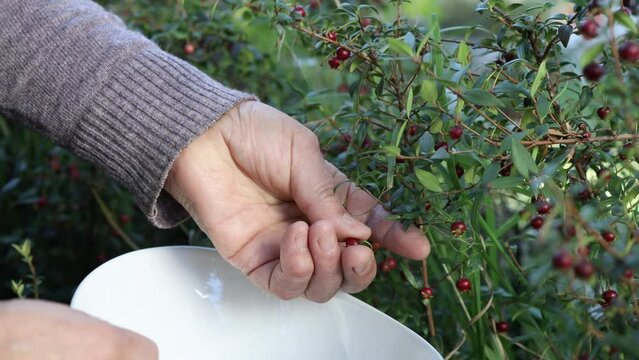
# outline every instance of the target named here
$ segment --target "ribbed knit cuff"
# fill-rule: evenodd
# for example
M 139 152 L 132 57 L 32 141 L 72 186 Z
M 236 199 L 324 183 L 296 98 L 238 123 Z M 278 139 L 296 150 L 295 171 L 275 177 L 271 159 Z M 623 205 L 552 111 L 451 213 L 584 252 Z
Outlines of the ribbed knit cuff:
M 257 100 L 253 95 L 230 89 L 213 80 L 189 64 L 152 46 L 117 65 L 113 74 L 98 92 L 78 125 L 72 144 L 73 150 L 93 163 L 99 164 L 107 174 L 127 187 L 150 221 L 160 228 L 171 228 L 189 217 L 188 213 L 162 188 L 172 164 L 182 150 L 232 107 L 245 100 Z

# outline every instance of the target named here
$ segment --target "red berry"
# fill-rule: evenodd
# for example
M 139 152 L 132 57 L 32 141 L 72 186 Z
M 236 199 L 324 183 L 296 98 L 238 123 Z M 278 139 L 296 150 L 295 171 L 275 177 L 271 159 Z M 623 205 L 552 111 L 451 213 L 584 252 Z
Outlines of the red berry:
M 318 8 L 319 8 L 320 4 L 320 1 L 318 0 L 311 0 L 309 6 L 310 4 L 310 8 L 314 10 Z
M 433 297 L 433 289 L 429 287 L 423 287 L 420 292 L 423 298 L 425 299 L 429 299 Z
M 512 52 L 507 52 L 509 53 L 505 53 L 503 56 L 505 62 L 509 62 L 514 60 L 517 59 L 517 55 L 516 54 Z
M 614 233 L 610 231 L 606 230 L 605 230 L 601 232 L 602 239 L 603 238 L 606 242 L 610 243 L 614 241 L 616 237 Z
M 340 65 L 341 64 L 340 60 L 336 57 L 332 57 L 328 62 L 329 66 L 333 69 L 337 69 Z
M 388 263 L 387 264 L 384 260 L 380 266 L 380 268 L 383 273 L 387 273 L 391 271 L 392 270 Z
M 535 216 L 530 220 L 530 224 L 533 228 L 538 230 L 539 229 L 544 225 L 544 218 L 540 216 Z
M 449 147 L 447 143 L 443 141 L 436 143 L 434 147 L 435 151 L 439 150 L 440 148 L 444 148 L 447 152 Z
M 48 205 L 48 198 L 45 196 L 41 196 L 43 197 L 38 198 L 36 202 L 36 206 L 40 209 L 41 209 Z
M 567 238 L 567 239 L 571 239 L 576 236 L 576 227 L 573 225 L 568 225 L 565 229 L 565 234 Z
M 190 42 L 187 42 L 184 46 L 183 50 L 186 55 L 191 55 L 194 53 L 196 49 L 194 44 Z
M 605 181 L 609 181 L 612 179 L 612 175 L 608 169 L 605 169 L 603 168 L 599 170 L 597 174 L 599 179 Z
M 339 85 L 337 90 L 338 90 L 339 93 L 347 93 L 349 89 L 348 85 L 343 83 Z M 338 65 L 339 67 L 339 64 Z
M 329 40 L 333 41 L 337 41 L 337 34 L 335 32 L 329 31 L 331 32 L 327 32 L 326 36 Z
M 602 119 L 604 119 L 608 116 L 611 111 L 611 108 L 608 106 L 605 106 L 598 108 L 597 112 L 598 116 Z
M 51 169 L 53 172 L 57 172 L 60 170 L 61 166 L 60 158 L 56 156 L 53 156 L 50 161 L 50 165 Z
M 634 273 L 632 269 L 626 269 L 623 274 L 624 278 L 629 279 L 627 280 L 632 280 L 634 277 Z
M 579 192 L 578 195 L 578 197 L 582 200 L 587 200 L 592 198 L 592 192 L 588 189 L 584 189 L 584 190 Z
M 461 292 L 466 292 L 471 290 L 472 286 L 470 280 L 466 278 L 461 278 L 457 280 L 456 284 L 456 288 Z
M 628 62 L 637 62 L 639 59 L 639 45 L 635 42 L 631 41 L 627 41 L 619 47 L 619 55 L 622 60 Z
M 359 245 L 360 241 L 359 239 L 353 238 L 347 238 L 345 241 L 345 243 L 347 247 L 352 246 Z
M 449 134 L 452 139 L 457 140 L 461 138 L 463 134 L 463 129 L 461 126 L 457 125 L 456 125 L 449 130 Z
M 502 333 L 507 333 L 510 327 L 509 323 L 506 321 L 499 321 L 495 323 L 495 325 L 497 332 Z
M 509 163 L 505 161 L 501 161 L 501 166 L 500 173 L 501 175 L 506 177 L 510 176 L 512 167 L 512 163 Z
M 362 18 L 360 21 L 361 26 L 364 28 L 371 25 L 372 24 L 372 20 L 369 18 Z
M 430 201 L 427 201 L 424 206 L 424 211 L 429 211 L 432 207 L 432 205 Z
M 306 12 L 303 6 L 299 5 L 298 5 L 294 7 L 293 12 L 297 13 L 300 17 L 304 17 L 306 16 Z
M 458 236 L 462 235 L 467 229 L 466 224 L 462 221 L 456 221 L 451 224 L 451 231 L 453 235 Z
M 591 262 L 585 259 L 582 259 L 579 263 L 575 265 L 574 270 L 576 276 L 583 279 L 587 279 L 591 277 L 594 273 L 595 271 L 594 267 Z
M 390 266 L 391 270 L 395 269 L 397 267 L 397 263 L 396 259 L 390 257 L 385 260 L 388 265 Z
M 611 304 L 618 296 L 618 293 L 614 290 L 611 289 L 607 290 L 602 293 L 602 297 L 604 301 L 604 306 Z
M 339 60 L 343 61 L 348 59 L 351 56 L 351 52 L 347 49 L 341 47 L 339 48 L 338 48 L 336 52 L 336 56 Z
M 79 169 L 76 164 L 72 164 L 74 163 L 70 164 L 68 169 L 69 173 L 69 176 L 70 180 L 75 181 L 80 179 L 81 175 Z
M 373 241 L 372 243 L 372 247 L 374 251 L 377 250 L 379 250 L 383 248 L 383 246 L 380 242 L 376 241 Z
M 119 217 L 119 219 L 122 224 L 126 224 L 130 222 L 130 216 L 127 214 L 121 214 Z
M 410 125 L 408 129 L 408 135 L 411 136 L 415 136 L 417 133 L 417 126 L 415 125 Z
M 586 39 L 590 39 L 595 38 L 598 34 L 598 25 L 594 20 L 590 19 L 585 21 L 579 26 L 579 31 L 582 36 Z
M 571 255 L 566 251 L 562 250 L 554 254 L 552 258 L 553 266 L 557 269 L 565 270 L 571 267 L 572 265 L 573 260 Z
M 458 178 L 460 178 L 462 177 L 464 173 L 464 169 L 459 165 L 456 165 L 455 167 L 455 171 Z
M 551 206 L 547 201 L 543 200 L 538 200 L 535 205 L 536 209 L 539 214 L 548 214 L 550 211 L 552 207 Z
M 590 81 L 595 82 L 599 81 L 603 76 L 605 73 L 605 68 L 601 65 L 593 62 L 587 65 L 583 68 L 583 74 L 586 79 Z

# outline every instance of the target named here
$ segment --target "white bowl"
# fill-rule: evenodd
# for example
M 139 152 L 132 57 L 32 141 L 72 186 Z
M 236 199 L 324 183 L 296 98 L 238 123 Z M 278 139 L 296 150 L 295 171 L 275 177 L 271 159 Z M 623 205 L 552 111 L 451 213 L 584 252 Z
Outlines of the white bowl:
M 235 360 L 258 359 L 332 360 L 349 359 L 384 360 L 388 359 L 419 360 L 442 359 L 436 350 L 422 338 L 395 320 L 350 295 L 340 293 L 327 303 L 319 304 L 303 299 L 282 301 L 253 286 L 240 272 L 233 268 L 213 249 L 193 247 L 160 247 L 132 252 L 108 261 L 86 277 L 75 292 L 71 306 L 113 324 L 147 336 L 158 345 L 161 359 L 214 359 Z

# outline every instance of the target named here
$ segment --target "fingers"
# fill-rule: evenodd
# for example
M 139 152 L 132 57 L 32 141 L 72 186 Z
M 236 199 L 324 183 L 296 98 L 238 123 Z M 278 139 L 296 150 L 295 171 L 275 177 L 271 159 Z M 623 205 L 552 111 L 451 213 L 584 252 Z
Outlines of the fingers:
M 309 230 L 308 226 L 305 222 L 299 221 L 288 226 L 282 240 L 279 259 L 274 260 L 259 267 L 248 275 L 254 282 L 267 291 L 282 299 L 287 300 L 293 299 L 303 295 L 313 274 L 314 266 L 310 251 L 308 245 L 308 234 Z
M 333 165 L 327 163 L 327 167 L 335 171 L 334 181 L 340 185 L 337 190 L 337 196 L 344 200 L 347 210 L 358 220 L 366 223 L 372 229 L 372 235 L 371 240 L 380 242 L 385 247 L 389 250 L 400 255 L 411 259 L 418 260 L 426 258 L 430 252 L 430 246 L 428 240 L 422 232 L 416 226 L 412 225 L 405 231 L 401 223 L 395 221 L 385 220 L 389 214 L 375 198 L 368 193 L 350 183 L 345 175 L 334 168 Z
M 320 150 L 318 141 L 314 134 L 303 127 L 293 139 L 292 149 L 291 178 L 291 193 L 298 206 L 312 223 L 322 220 L 332 220 L 339 238 L 353 237 L 360 239 L 368 239 L 371 233 L 369 228 L 363 223 L 352 218 L 346 210 L 335 194 L 335 184 L 332 171 L 326 165 L 322 154 Z
M 342 290 L 349 293 L 359 292 L 365 289 L 373 280 L 376 274 L 376 265 L 374 255 L 371 249 L 365 246 L 358 245 L 345 248 L 342 253 L 341 263 L 343 271 L 344 281 L 342 286 Z
M 310 227 L 309 236 L 309 245 L 314 264 L 314 272 L 305 293 L 306 297 L 311 300 L 317 302 L 326 302 L 335 295 L 342 285 L 342 269 L 340 261 L 341 251 L 332 222 L 323 220 L 315 223 Z
M 282 299 L 289 300 L 304 295 L 310 300 L 317 302 L 325 302 L 334 296 L 340 288 L 348 292 L 357 292 L 362 290 L 371 283 L 375 276 L 376 271 L 375 260 L 372 252 L 367 246 L 352 246 L 344 248 L 339 244 L 333 223 L 327 219 L 315 223 L 309 227 L 305 222 L 300 221 L 289 225 L 284 232 L 264 234 L 263 237 L 271 237 L 280 239 L 280 248 L 279 259 L 276 255 L 270 260 L 248 273 L 249 278 L 260 287 Z M 267 244 L 273 241 L 262 241 Z
M 427 257 L 430 252 L 430 245 L 427 238 L 420 229 L 411 224 L 406 231 L 400 222 L 385 220 L 389 213 L 378 203 L 370 213 L 366 222 L 371 228 L 373 233 L 372 240 L 378 241 L 387 249 L 402 256 L 415 260 L 421 260 Z
M 123 350 L 118 359 L 127 359 L 154 360 L 159 358 L 158 350 L 157 346 L 154 342 L 143 336 L 133 332 L 123 329 L 119 329 L 121 332 L 121 338 L 119 348 Z

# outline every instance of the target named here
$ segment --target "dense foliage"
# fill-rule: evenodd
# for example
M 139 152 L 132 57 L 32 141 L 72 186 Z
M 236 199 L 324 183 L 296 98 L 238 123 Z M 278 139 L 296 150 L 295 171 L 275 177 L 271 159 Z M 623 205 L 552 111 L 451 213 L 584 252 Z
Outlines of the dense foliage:
M 396 219 L 420 226 L 432 242 L 432 254 L 425 263 L 396 258 L 373 242 L 380 268 L 377 280 L 360 297 L 416 330 L 446 355 L 457 358 L 630 359 L 639 357 L 639 311 L 636 273 L 639 269 L 638 193 L 637 122 L 639 111 L 639 51 L 635 1 L 576 1 L 560 9 L 554 3 L 518 4 L 497 0 L 479 1 L 475 11 L 488 25 L 442 27 L 438 17 L 411 19 L 406 1 L 347 2 L 311 0 L 300 4 L 268 0 L 226 0 L 160 4 L 149 1 L 113 1 L 112 7 L 132 25 L 169 50 L 233 86 L 256 92 L 262 99 L 296 116 L 318 134 L 329 159 L 384 203 Z M 154 232 L 140 221 L 132 222 L 116 214 L 135 214 L 126 195 L 82 164 L 76 177 L 69 154 L 41 142 L 34 134 L 0 123 L 0 159 L 8 165 L 0 169 L 3 244 L 17 244 L 26 237 L 33 239 L 34 267 L 25 266 L 15 273 L 20 254 L 7 248 L 0 269 L 15 279 L 24 276 L 24 295 L 32 296 L 30 267 L 43 275 L 42 296 L 64 299 L 80 277 L 96 263 L 95 256 L 110 256 L 134 247 L 168 243 L 202 243 L 206 240 L 190 225 L 169 233 Z

